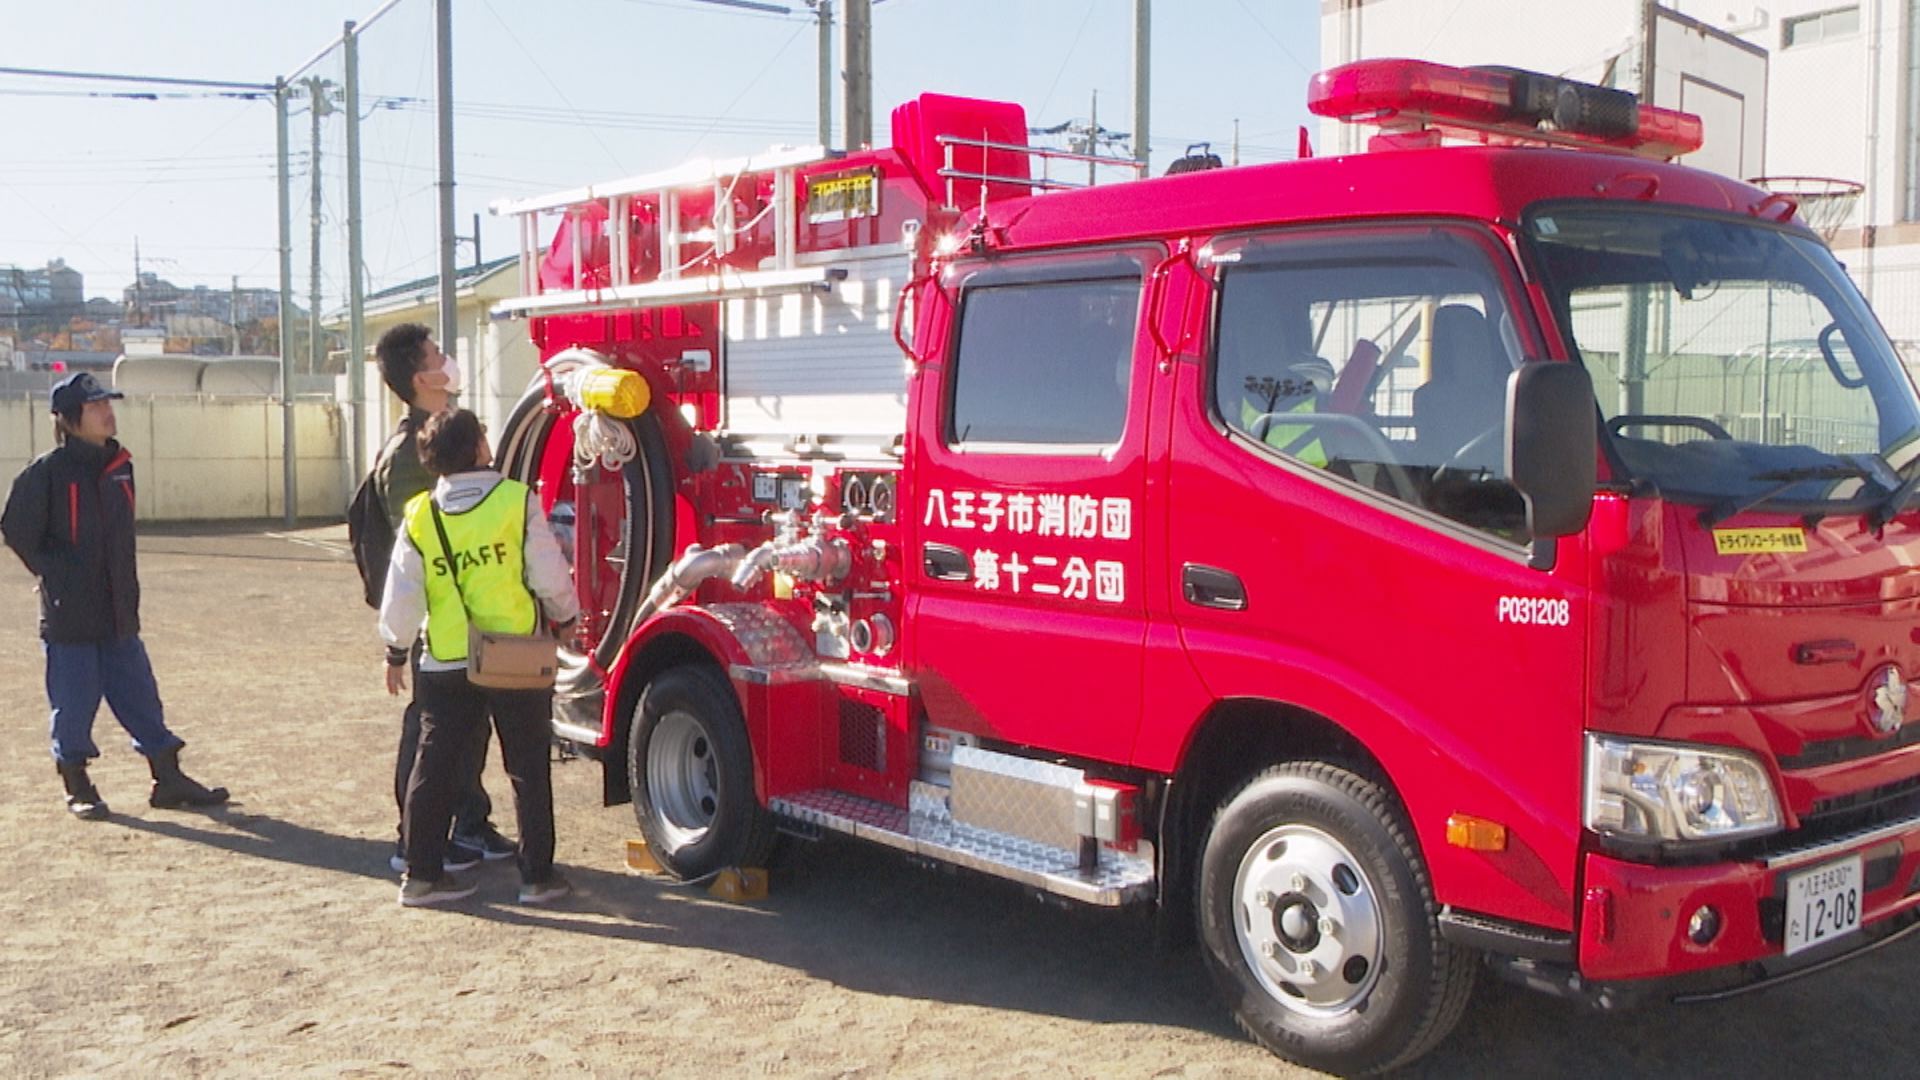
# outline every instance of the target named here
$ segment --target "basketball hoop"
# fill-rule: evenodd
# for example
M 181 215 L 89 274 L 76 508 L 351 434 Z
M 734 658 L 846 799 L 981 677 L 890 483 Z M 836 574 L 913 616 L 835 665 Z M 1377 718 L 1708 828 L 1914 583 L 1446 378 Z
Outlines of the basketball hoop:
M 1794 203 L 1796 216 L 1811 229 L 1830 242 L 1850 216 L 1864 189 L 1863 183 L 1842 179 L 1798 176 L 1756 178 L 1747 182 Z

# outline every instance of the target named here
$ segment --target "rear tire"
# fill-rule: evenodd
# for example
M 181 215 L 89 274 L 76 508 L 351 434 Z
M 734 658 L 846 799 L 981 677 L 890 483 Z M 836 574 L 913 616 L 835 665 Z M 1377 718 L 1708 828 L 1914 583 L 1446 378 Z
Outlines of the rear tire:
M 628 750 L 628 776 L 637 824 L 652 853 L 673 877 L 686 881 L 703 880 L 729 867 L 764 867 L 775 837 L 772 818 L 757 801 L 751 744 L 732 688 L 718 671 L 708 666 L 691 665 L 669 669 L 650 682 L 636 707 Z
M 1471 994 L 1475 973 L 1472 955 L 1442 940 L 1430 883 L 1411 830 L 1384 787 L 1347 769 L 1321 762 L 1294 762 L 1267 769 L 1221 803 L 1203 848 L 1197 892 L 1199 931 L 1208 970 L 1243 1031 L 1275 1054 L 1308 1067 L 1346 1075 L 1382 1072 L 1412 1061 L 1436 1046 L 1458 1022 Z

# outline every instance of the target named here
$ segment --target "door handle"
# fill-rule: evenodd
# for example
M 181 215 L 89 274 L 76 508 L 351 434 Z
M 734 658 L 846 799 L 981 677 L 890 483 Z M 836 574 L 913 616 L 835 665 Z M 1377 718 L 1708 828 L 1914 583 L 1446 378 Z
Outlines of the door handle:
M 1247 598 L 1243 583 L 1235 574 L 1222 569 L 1195 564 L 1185 564 L 1181 574 L 1182 590 L 1185 600 L 1197 606 L 1230 611 L 1246 610 Z
M 964 553 L 958 549 L 944 544 L 927 543 L 923 548 L 923 567 L 930 578 L 943 581 L 967 581 L 971 576 L 970 565 Z

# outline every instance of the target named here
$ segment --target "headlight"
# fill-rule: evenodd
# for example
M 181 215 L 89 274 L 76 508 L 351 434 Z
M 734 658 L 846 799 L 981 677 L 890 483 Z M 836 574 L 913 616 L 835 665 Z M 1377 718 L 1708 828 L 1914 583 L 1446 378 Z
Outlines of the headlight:
M 1594 832 L 1630 839 L 1658 841 L 1718 841 L 1777 831 L 1781 826 L 1780 809 L 1765 769 L 1756 757 L 1740 751 L 1642 742 L 1588 734 L 1584 794 L 1584 824 Z

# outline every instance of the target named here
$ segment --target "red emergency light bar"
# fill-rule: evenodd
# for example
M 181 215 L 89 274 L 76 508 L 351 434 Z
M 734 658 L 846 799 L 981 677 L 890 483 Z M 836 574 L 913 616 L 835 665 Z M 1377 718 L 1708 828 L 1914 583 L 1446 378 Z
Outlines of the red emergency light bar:
M 1374 123 L 1384 128 L 1368 147 L 1373 150 L 1437 146 L 1443 134 L 1489 143 L 1537 143 L 1618 150 L 1665 160 L 1700 149 L 1704 126 L 1694 114 L 1640 104 L 1632 93 L 1542 74 L 1507 68 L 1460 68 L 1407 59 L 1384 59 L 1352 62 L 1315 75 L 1309 84 L 1308 107 L 1315 114 L 1354 123 Z

